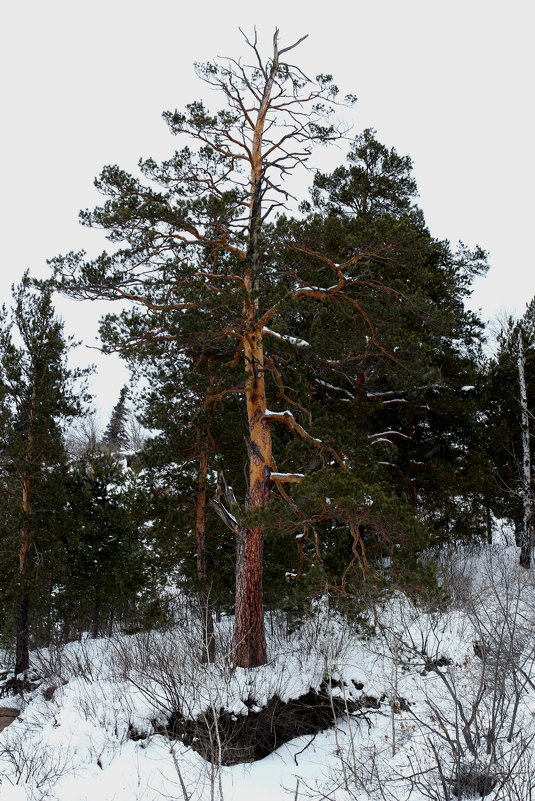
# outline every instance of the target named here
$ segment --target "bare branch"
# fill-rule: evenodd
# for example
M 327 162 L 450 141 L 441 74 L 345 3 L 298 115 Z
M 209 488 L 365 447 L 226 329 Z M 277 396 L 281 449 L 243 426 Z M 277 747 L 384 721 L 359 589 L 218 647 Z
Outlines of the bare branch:
M 291 45 L 286 47 L 279 51 L 279 55 L 283 55 L 282 54 L 291 50 L 295 48 L 308 37 L 308 33 L 307 35 L 302 36 L 298 41 Z M 277 32 L 278 34 L 278 29 Z

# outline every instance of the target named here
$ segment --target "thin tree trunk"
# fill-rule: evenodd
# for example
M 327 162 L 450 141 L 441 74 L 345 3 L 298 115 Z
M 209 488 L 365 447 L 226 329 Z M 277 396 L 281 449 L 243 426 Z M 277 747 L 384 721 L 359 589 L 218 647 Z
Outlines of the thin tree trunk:
M 409 478 L 409 485 L 407 491 L 407 498 L 409 503 L 413 510 L 417 510 L 418 500 L 418 493 L 416 483 L 416 478 Z
M 53 606 L 52 602 L 53 594 L 54 579 L 52 573 L 49 578 L 48 587 L 48 599 L 46 623 L 46 643 L 47 647 L 50 647 L 52 641 L 53 621 L 53 614 L 52 610 Z
M 15 674 L 29 670 L 29 615 L 30 601 L 26 583 L 26 575 L 32 541 L 30 522 L 33 511 L 32 506 L 32 486 L 31 477 L 28 473 L 23 471 L 20 477 L 22 489 L 21 507 L 22 515 L 22 523 L 20 533 L 19 566 L 20 584 L 16 633 Z M 33 426 L 36 409 L 36 389 L 33 385 L 32 390 L 28 424 L 26 461 L 28 465 L 33 463 L 34 456 L 34 445 Z
M 29 519 L 32 511 L 31 504 L 31 484 L 28 477 L 23 477 L 22 482 L 22 505 L 23 521 L 20 532 L 19 571 L 21 586 L 19 591 L 16 635 L 15 674 L 21 673 L 29 669 L 29 595 L 25 585 L 25 576 L 29 559 L 31 544 L 31 535 L 29 525 Z
M 486 513 L 486 518 L 487 540 L 487 544 L 492 544 L 493 540 L 492 517 L 490 506 L 487 504 L 485 509 Z
M 519 331 L 518 338 L 518 370 L 520 397 L 521 415 L 522 455 L 521 486 L 521 492 L 523 511 L 519 564 L 526 568 L 530 568 L 533 548 L 533 497 L 531 487 L 531 470 L 529 421 L 525 375 L 525 355 L 522 335 Z
M 100 586 L 97 584 L 95 587 L 93 610 L 90 629 L 92 639 L 98 638 L 100 630 L 101 601 L 101 595 Z
M 213 614 L 209 604 L 209 592 L 206 563 L 206 496 L 207 484 L 208 456 L 206 448 L 202 446 L 199 458 L 199 472 L 196 505 L 195 525 L 197 556 L 198 602 L 202 633 L 202 643 L 201 662 L 210 663 L 215 660 L 215 644 Z
M 29 519 L 32 513 L 31 500 L 31 484 L 29 478 L 25 477 L 22 480 L 22 501 L 21 506 L 23 517 L 23 522 L 21 526 L 20 533 L 19 568 L 19 573 L 22 575 L 26 573 L 31 545 L 31 535 L 29 525 Z

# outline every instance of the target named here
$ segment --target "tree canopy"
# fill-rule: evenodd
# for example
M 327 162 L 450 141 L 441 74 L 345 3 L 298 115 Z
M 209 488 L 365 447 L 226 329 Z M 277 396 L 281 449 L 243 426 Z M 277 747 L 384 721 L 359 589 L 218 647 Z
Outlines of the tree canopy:
M 254 65 L 233 59 L 197 66 L 198 75 L 225 101 L 223 109 L 211 113 L 200 100 L 163 115 L 172 134 L 186 141 L 167 161 L 141 160 L 139 178 L 115 166 L 105 167 L 95 183 L 106 199 L 101 207 L 81 213 L 83 224 L 104 229 L 115 248 L 88 262 L 83 253 L 70 253 L 53 261 L 58 288 L 74 297 L 132 301 L 129 308 L 102 321 L 103 340 L 151 376 L 146 414 L 177 449 L 166 457 L 191 475 L 197 554 L 206 552 L 206 522 L 213 528 L 218 516 L 236 539 L 235 665 L 252 666 L 264 663 L 262 559 L 266 531 L 293 532 L 298 538 L 297 576 L 307 563 L 322 575 L 319 584 L 350 595 L 373 575 L 383 584 L 404 585 L 417 568 L 419 554 L 434 538 L 448 539 L 474 497 L 484 464 L 473 455 L 475 407 L 463 387 L 477 383 L 482 324 L 462 306 L 473 277 L 486 269 L 484 252 L 433 240 L 415 203 L 416 188 L 409 159 L 379 143 L 373 130 L 366 130 L 351 143 L 347 163 L 330 174 L 316 173 L 311 195 L 297 216 L 288 213 L 287 177 L 309 161 L 314 144 L 327 144 L 347 135 L 335 122 L 340 95 L 329 74 L 311 80 L 285 58 L 300 42 L 281 48 L 276 30 L 271 57 L 263 58 L 254 39 L 247 39 Z M 201 557 L 198 578 L 206 590 L 207 574 Z M 211 511 L 207 516 L 207 487 L 212 486 Z M 456 510 L 451 497 L 465 499 Z M 472 532 L 481 521 L 464 526 Z

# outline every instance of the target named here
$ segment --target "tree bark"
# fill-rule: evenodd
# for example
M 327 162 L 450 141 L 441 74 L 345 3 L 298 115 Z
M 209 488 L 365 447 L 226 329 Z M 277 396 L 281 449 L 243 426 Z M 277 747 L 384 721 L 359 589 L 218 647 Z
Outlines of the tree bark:
M 91 638 L 94 639 L 98 638 L 100 631 L 101 605 L 101 592 L 99 584 L 95 585 L 93 608 L 90 628 L 91 634 Z
M 531 565 L 533 545 L 533 496 L 531 488 L 531 467 L 530 444 L 529 415 L 528 411 L 525 375 L 525 356 L 522 333 L 518 333 L 518 362 L 517 362 L 519 382 L 521 413 L 522 457 L 521 484 L 521 493 L 523 512 L 519 564 L 528 569 Z
M 258 304 L 258 271 L 260 264 L 260 235 L 262 223 L 262 198 L 264 187 L 264 156 L 262 150 L 263 136 L 275 78 L 279 67 L 279 55 L 276 32 L 274 38 L 273 59 L 268 73 L 254 128 L 250 158 L 250 184 L 247 262 L 244 278 L 246 297 L 244 307 L 245 326 L 244 335 L 245 389 L 249 435 L 248 448 L 249 472 L 249 486 L 246 502 L 247 509 L 252 511 L 264 507 L 268 499 L 271 485 L 272 440 L 269 421 L 264 418 L 267 409 L 266 396 L 263 337 Z M 263 526 L 255 525 L 237 533 L 236 568 L 235 624 L 233 648 L 233 660 L 236 667 L 254 667 L 264 665 L 267 658 L 264 625 L 263 594 Z
M 22 497 L 21 508 L 23 516 L 23 522 L 21 526 L 20 533 L 19 568 L 19 573 L 22 575 L 26 573 L 31 544 L 31 536 L 29 526 L 29 518 L 32 512 L 31 501 L 31 483 L 28 477 L 24 477 L 21 482 L 22 484 Z
M 255 526 L 239 532 L 237 539 L 236 599 L 233 656 L 234 665 L 242 667 L 255 667 L 266 663 L 266 646 L 264 630 L 264 621 L 262 579 L 263 537 L 263 526 Z
M 29 596 L 27 591 L 23 588 L 19 592 L 17 621 L 16 640 L 15 669 L 15 676 L 28 670 L 29 666 Z
M 20 532 L 19 571 L 21 586 L 19 591 L 16 633 L 15 673 L 19 674 L 29 669 L 29 594 L 24 584 L 31 546 L 31 535 L 29 525 L 29 518 L 32 512 L 31 503 L 31 484 L 28 477 L 23 477 L 22 482 L 22 500 L 21 505 L 23 516 L 23 521 Z
M 264 526 L 258 525 L 240 531 L 237 536 L 235 624 L 233 657 L 235 666 L 252 667 L 266 664 L 266 648 L 264 624 L 262 574 L 263 540 Z M 245 347 L 246 371 L 246 396 L 249 431 L 248 453 L 249 463 L 249 488 L 246 501 L 247 508 L 252 511 L 264 507 L 269 497 L 272 453 L 272 446 L 269 422 L 265 418 L 266 402 L 262 336 L 260 331 L 253 331 L 247 339 Z
M 208 456 L 206 448 L 201 446 L 199 461 L 199 473 L 196 503 L 195 524 L 197 559 L 198 603 L 202 634 L 202 641 L 201 662 L 210 663 L 215 660 L 215 644 L 213 614 L 209 602 L 209 590 L 207 578 L 206 557 L 206 503 Z

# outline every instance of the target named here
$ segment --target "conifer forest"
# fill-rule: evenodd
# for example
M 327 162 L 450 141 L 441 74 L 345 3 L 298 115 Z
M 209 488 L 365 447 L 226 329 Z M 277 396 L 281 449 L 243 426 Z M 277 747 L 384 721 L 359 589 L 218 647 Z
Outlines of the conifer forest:
M 12 801 L 244 800 L 267 780 L 252 772 L 244 785 L 236 772 L 244 764 L 286 771 L 264 798 L 371 801 L 474 798 L 515 801 L 535 798 L 535 582 L 532 565 L 535 536 L 533 417 L 535 409 L 535 300 L 518 319 L 504 317 L 492 333 L 466 304 L 474 280 L 488 271 L 486 250 L 434 238 L 426 223 L 409 157 L 381 143 L 375 130 L 349 131 L 340 120 L 357 98 L 341 95 L 331 74 L 309 77 L 299 68 L 299 40 L 283 46 L 276 30 L 269 53 L 244 33 L 242 54 L 195 67 L 214 104 L 198 100 L 162 115 L 169 130 L 169 156 L 161 161 L 146 157 L 132 174 L 116 164 L 105 166 L 95 180 L 102 204 L 79 213 L 82 225 L 105 232 L 110 245 L 96 258 L 79 251 L 54 256 L 46 280 L 26 272 L 1 310 L 0 339 L 0 797 Z M 104 425 L 98 422 L 99 399 L 88 395 L 86 370 L 72 367 L 73 342 L 54 306 L 58 296 L 110 302 L 99 326 L 103 351 L 120 354 L 132 374 Z M 323 173 L 315 163 L 318 147 L 337 146 L 341 165 Z M 130 776 L 136 753 L 137 786 Z

